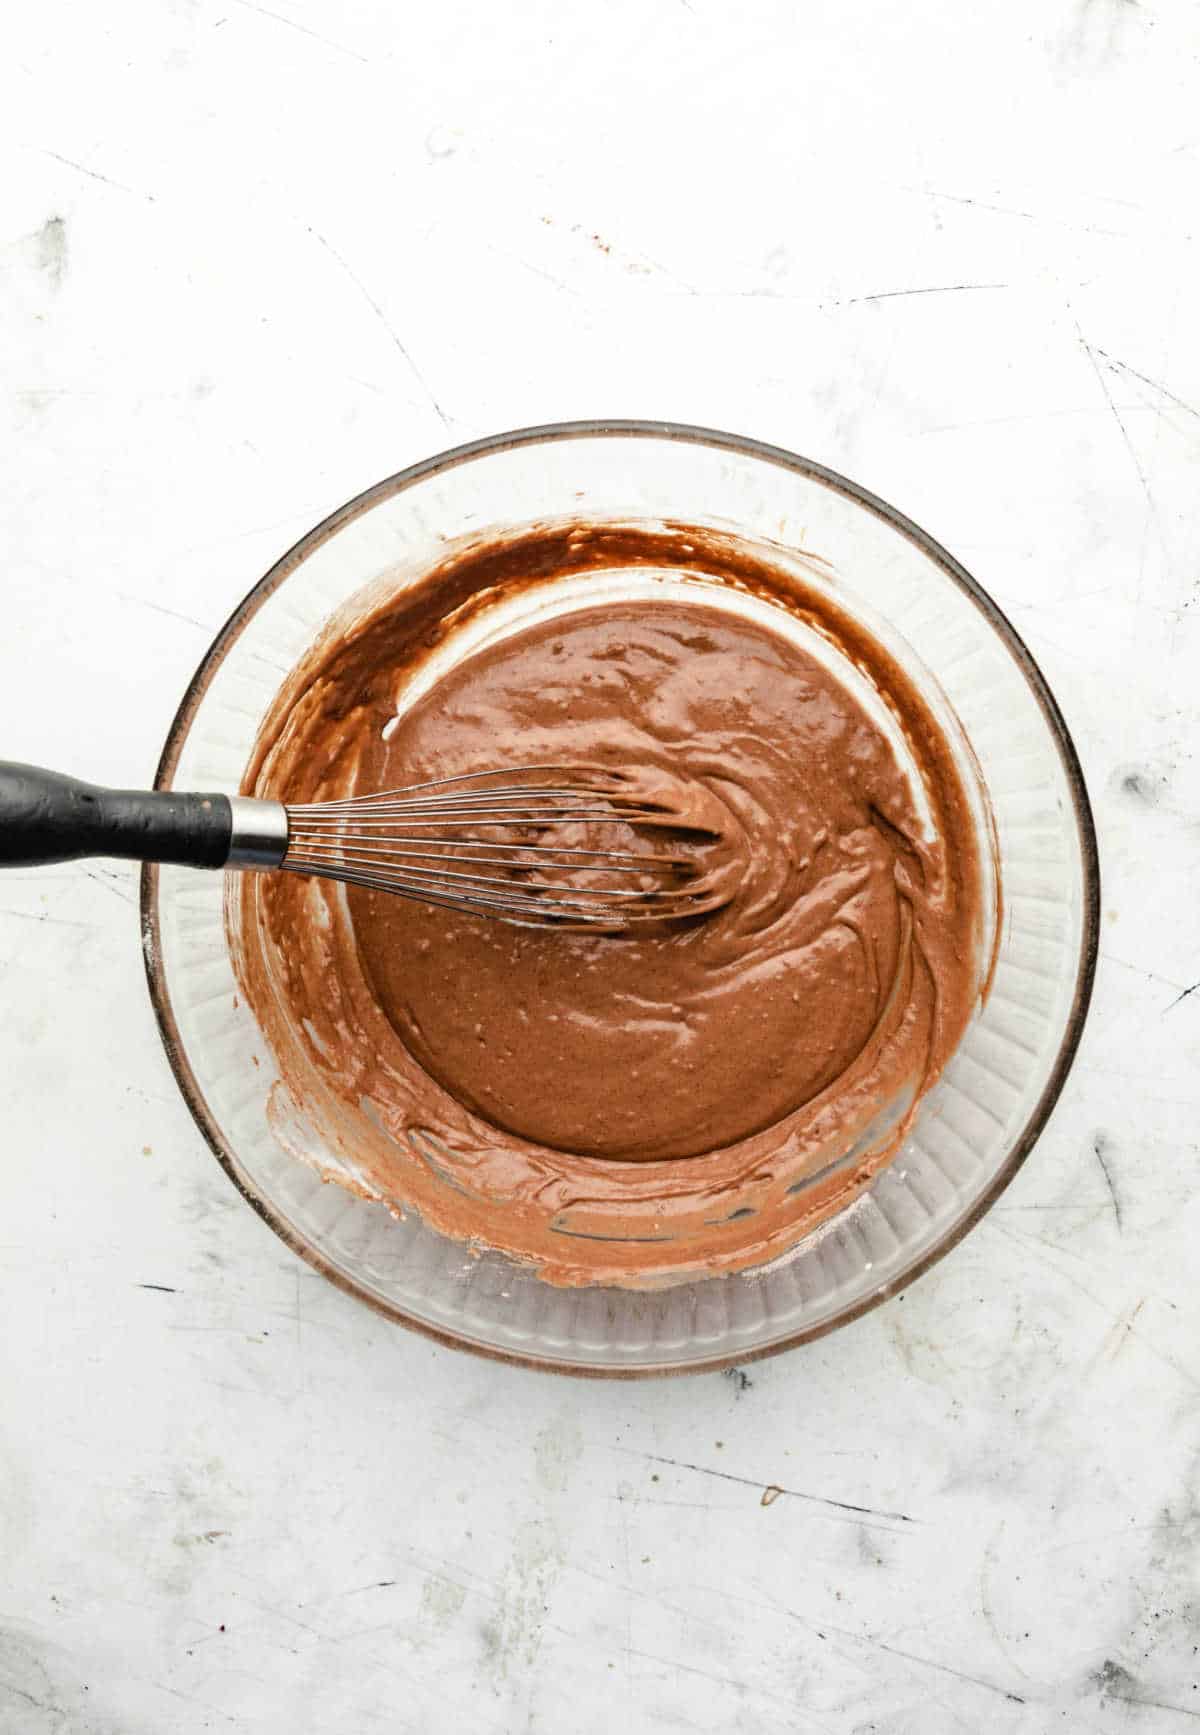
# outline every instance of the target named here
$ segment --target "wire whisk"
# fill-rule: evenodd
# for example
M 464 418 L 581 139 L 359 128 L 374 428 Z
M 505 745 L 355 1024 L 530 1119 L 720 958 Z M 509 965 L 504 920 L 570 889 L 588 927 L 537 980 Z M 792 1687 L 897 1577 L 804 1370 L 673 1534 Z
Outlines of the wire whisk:
M 298 805 L 249 797 L 110 790 L 37 768 L 0 762 L 0 865 L 34 865 L 97 855 L 196 866 L 284 871 L 334 880 L 521 926 L 612 929 L 699 916 L 723 901 L 697 855 L 684 846 L 715 835 L 714 823 L 702 803 L 694 810 L 649 780 L 620 771 L 580 770 L 560 765 L 531 765 L 454 776 L 359 797 Z
M 696 861 L 678 851 L 634 851 L 601 841 L 618 827 L 695 830 L 666 804 L 625 785 L 619 774 L 594 773 L 586 780 L 559 766 L 530 765 L 437 780 L 359 798 L 315 804 L 287 804 L 289 839 L 281 867 L 419 900 L 532 925 L 624 925 L 703 913 L 705 898 Z M 589 827 L 589 842 L 542 841 L 557 831 L 577 836 L 579 827 Z

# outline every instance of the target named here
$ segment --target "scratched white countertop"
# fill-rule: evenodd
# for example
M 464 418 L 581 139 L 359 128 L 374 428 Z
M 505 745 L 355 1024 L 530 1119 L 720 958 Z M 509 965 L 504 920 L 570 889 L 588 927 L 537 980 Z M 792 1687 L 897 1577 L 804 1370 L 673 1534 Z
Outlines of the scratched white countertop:
M 0 752 L 120 784 L 147 783 L 179 696 L 216 627 L 276 556 L 344 498 L 425 454 L 500 428 L 598 415 L 667 417 L 750 433 L 828 463 L 891 500 L 957 553 L 1011 615 L 1054 685 L 1079 746 L 1097 812 L 1104 876 L 1102 959 L 1088 1035 L 1039 1147 L 985 1223 L 905 1295 L 829 1339 L 738 1373 L 640 1384 L 589 1384 L 495 1366 L 437 1347 L 378 1319 L 305 1268 L 239 1200 L 190 1121 L 161 1050 L 143 985 L 132 868 L 93 865 L 0 875 L 0 1730 L 27 1735 L 373 1735 L 826 1731 L 828 1735 L 1181 1731 L 1200 1716 L 1199 980 L 1200 364 L 1200 16 L 1191 0 L 812 0 L 529 0 L 398 7 L 383 0 L 43 0 L 6 18 L 1 216 Z

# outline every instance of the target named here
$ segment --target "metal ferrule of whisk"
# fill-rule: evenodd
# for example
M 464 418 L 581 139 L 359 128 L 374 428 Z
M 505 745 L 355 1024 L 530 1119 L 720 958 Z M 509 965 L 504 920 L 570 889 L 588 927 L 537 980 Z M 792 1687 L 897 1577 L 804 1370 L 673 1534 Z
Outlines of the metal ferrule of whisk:
M 231 817 L 230 851 L 225 866 L 264 870 L 279 868 L 283 865 L 289 842 L 289 820 L 285 804 L 272 800 L 235 796 L 229 798 Z

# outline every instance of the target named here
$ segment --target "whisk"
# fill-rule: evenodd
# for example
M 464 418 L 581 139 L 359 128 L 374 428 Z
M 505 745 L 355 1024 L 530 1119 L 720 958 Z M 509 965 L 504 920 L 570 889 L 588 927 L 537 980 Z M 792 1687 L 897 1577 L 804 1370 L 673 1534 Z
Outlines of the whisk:
M 0 866 L 38 865 L 98 856 L 211 868 L 275 870 L 326 878 L 519 925 L 615 928 L 700 915 L 711 905 L 697 861 L 673 848 L 645 853 L 616 846 L 615 828 L 650 827 L 676 834 L 706 831 L 705 825 L 647 794 L 622 772 L 580 771 L 558 765 L 529 765 L 446 778 L 350 799 L 296 805 L 241 796 L 113 790 L 28 765 L 0 762 Z M 585 841 L 553 841 L 553 834 L 583 826 Z

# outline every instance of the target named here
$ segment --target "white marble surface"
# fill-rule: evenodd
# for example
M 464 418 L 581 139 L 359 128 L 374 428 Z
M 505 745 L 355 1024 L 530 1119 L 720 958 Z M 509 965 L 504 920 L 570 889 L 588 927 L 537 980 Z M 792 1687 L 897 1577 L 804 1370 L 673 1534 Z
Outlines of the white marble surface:
M 43 0 L 6 17 L 0 210 L 4 448 L 0 751 L 116 782 L 146 782 L 179 695 L 216 625 L 288 542 L 361 486 L 449 443 L 512 425 L 601 414 L 665 416 L 750 432 L 830 463 L 897 503 L 965 560 L 1027 635 L 1075 730 L 1097 808 L 1105 873 L 1103 953 L 1093 1017 L 1077 1067 L 1042 1143 L 987 1222 L 907 1295 L 831 1339 L 735 1375 L 620 1386 L 556 1380 L 460 1357 L 387 1325 L 316 1278 L 238 1201 L 177 1098 L 144 994 L 131 870 L 73 867 L 0 880 L 0 1391 L 0 1728 L 26 1735 L 368 1734 L 831 1731 L 839 1735 L 1173 1731 L 1200 1719 L 1200 1348 L 1195 1245 L 1200 1214 L 1197 672 L 1200 667 L 1199 15 L 1190 0 L 838 0 L 838 4 L 703 0 L 443 0 L 437 7 L 334 0 Z

